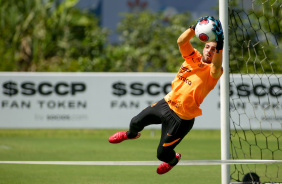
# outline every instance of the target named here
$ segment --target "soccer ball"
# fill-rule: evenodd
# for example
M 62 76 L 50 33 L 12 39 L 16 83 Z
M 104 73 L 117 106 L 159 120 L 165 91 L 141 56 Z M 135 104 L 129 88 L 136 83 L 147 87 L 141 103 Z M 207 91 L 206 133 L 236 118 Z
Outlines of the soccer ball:
M 196 36 L 200 41 L 205 43 L 214 41 L 216 40 L 216 36 L 214 32 L 212 31 L 213 27 L 214 29 L 213 24 L 215 24 L 212 20 L 206 19 L 208 20 L 203 20 L 198 23 L 195 29 L 195 34 Z

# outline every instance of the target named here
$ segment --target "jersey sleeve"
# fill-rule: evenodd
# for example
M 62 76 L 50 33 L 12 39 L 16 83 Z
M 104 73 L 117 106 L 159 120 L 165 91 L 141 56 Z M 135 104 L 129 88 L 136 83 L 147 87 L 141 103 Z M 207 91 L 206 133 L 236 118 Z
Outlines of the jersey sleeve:
M 191 60 L 199 58 L 203 57 L 202 56 L 198 50 L 194 48 L 194 52 L 188 56 L 186 56 L 182 55 L 183 58 L 188 62 Z
M 221 66 L 221 74 L 219 78 L 213 78 L 211 74 L 210 73 L 210 69 L 209 72 L 209 76 L 208 80 L 210 85 L 210 88 L 213 89 L 217 83 L 223 73 L 223 69 Z

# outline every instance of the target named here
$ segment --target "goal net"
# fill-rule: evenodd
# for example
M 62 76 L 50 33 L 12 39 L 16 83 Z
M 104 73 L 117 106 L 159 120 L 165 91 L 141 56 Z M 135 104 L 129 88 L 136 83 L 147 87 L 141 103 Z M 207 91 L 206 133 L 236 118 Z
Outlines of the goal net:
M 282 160 L 282 0 L 229 0 L 229 23 L 229 48 L 230 92 L 230 158 L 234 160 L 241 159 L 268 160 Z M 278 163 L 250 164 L 234 164 L 230 166 L 230 176 L 231 182 L 242 182 L 242 178 L 249 173 L 256 173 L 259 177 L 260 183 L 282 183 L 282 162 Z

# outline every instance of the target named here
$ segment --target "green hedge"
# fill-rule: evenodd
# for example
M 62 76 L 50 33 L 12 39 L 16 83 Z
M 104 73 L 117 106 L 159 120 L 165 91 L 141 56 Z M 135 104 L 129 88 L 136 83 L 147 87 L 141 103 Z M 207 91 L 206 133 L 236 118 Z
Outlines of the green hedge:
M 0 27 L 0 71 L 23 71 L 46 72 L 174 72 L 178 71 L 179 66 L 183 59 L 180 55 L 176 41 L 180 34 L 191 25 L 196 22 L 188 12 L 177 14 L 171 17 L 166 17 L 160 12 L 154 13 L 147 11 L 136 13 L 122 13 L 123 19 L 118 25 L 117 30 L 111 31 L 99 25 L 99 19 L 94 14 L 79 9 L 75 6 L 78 0 L 66 0 L 61 3 L 55 0 L 48 0 L 44 1 L 38 0 L 24 0 L 15 2 L 0 0 L 0 14 L 1 18 Z M 282 22 L 275 23 L 275 18 L 269 17 L 271 24 L 267 24 L 267 19 L 263 20 L 264 24 L 260 23 L 261 29 L 268 27 L 273 31 L 278 41 L 276 45 L 253 47 L 248 47 L 244 41 L 244 32 L 234 31 L 234 27 L 230 27 L 230 65 L 232 73 L 243 73 L 247 72 L 262 73 L 281 73 L 281 43 Z M 110 34 L 117 31 L 120 39 L 118 43 L 110 43 L 108 39 Z M 194 37 L 191 41 L 194 47 L 202 51 L 203 44 Z M 274 8 L 274 12 L 279 18 L 279 9 Z M 256 13 L 261 21 L 261 17 L 268 17 L 261 14 Z M 271 15 L 272 9 L 269 9 L 268 14 Z M 249 16 L 256 21 L 255 16 Z M 238 20 L 238 17 L 233 17 L 233 20 Z M 249 49 L 251 52 L 244 52 Z

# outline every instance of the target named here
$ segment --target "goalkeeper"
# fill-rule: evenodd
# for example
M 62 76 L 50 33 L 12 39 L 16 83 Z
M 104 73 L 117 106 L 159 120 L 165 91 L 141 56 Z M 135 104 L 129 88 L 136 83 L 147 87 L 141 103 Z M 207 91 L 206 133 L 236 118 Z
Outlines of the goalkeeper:
M 207 43 L 204 46 L 202 55 L 191 45 L 190 40 L 195 34 L 195 28 L 197 24 L 191 26 L 179 36 L 177 42 L 182 56 L 185 60 L 182 64 L 176 76 L 172 82 L 172 90 L 160 101 L 146 108 L 136 116 L 132 118 L 128 131 L 124 131 L 118 132 L 109 137 L 109 143 L 119 143 L 125 140 L 139 138 L 141 134 L 139 133 L 147 126 L 153 124 L 162 124 L 162 130 L 160 142 L 157 151 L 157 158 L 164 162 L 159 165 L 157 169 L 157 174 L 164 174 L 171 170 L 179 161 L 181 157 L 181 153 L 176 153 L 174 149 L 192 128 L 196 117 L 202 115 L 202 110 L 199 108 L 204 99 L 215 86 L 223 72 L 222 67 L 222 58 L 223 40 L 224 40 L 222 27 L 220 21 L 211 16 L 207 16 L 199 18 L 198 22 L 209 19 L 215 22 L 213 31 L 216 35 L 216 41 Z

